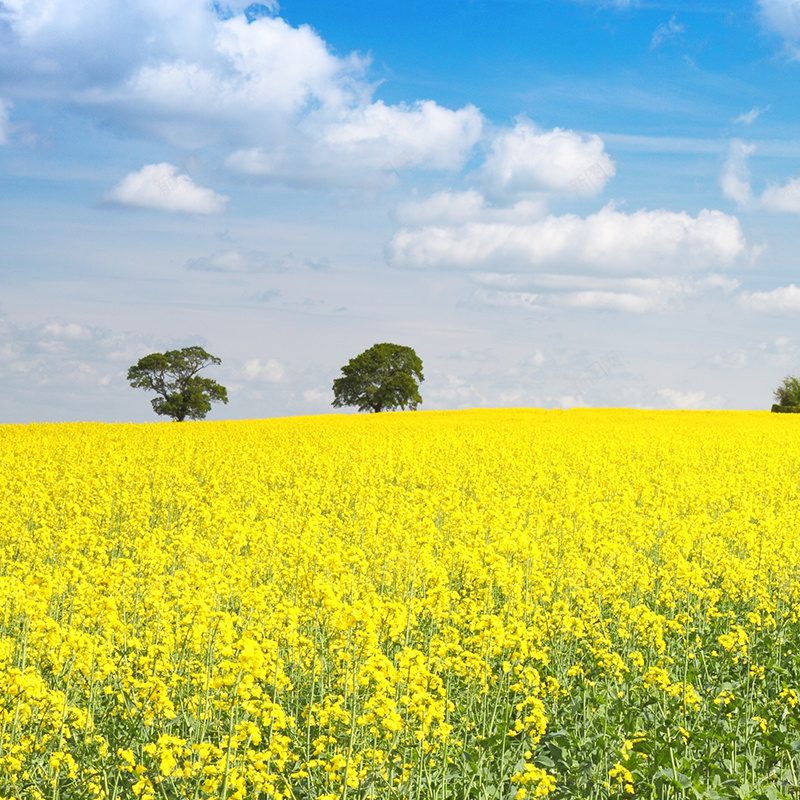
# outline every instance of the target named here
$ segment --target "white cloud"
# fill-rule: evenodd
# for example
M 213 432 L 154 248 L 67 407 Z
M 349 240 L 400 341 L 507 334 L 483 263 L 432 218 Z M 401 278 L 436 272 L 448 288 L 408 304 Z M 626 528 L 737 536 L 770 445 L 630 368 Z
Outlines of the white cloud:
M 673 15 L 669 22 L 660 24 L 656 29 L 653 34 L 650 45 L 651 50 L 658 48 L 662 44 L 669 39 L 673 38 L 678 35 L 685 32 L 686 28 L 683 24 L 677 22 L 676 15 Z
M 519 309 L 530 311 L 544 311 L 548 309 L 545 298 L 539 293 L 523 291 L 487 290 L 478 290 L 475 294 L 475 300 L 481 305 L 493 307 Z
M 180 173 L 179 168 L 167 163 L 145 165 L 139 172 L 130 173 L 116 186 L 104 195 L 104 199 L 111 203 L 136 207 L 201 214 L 218 214 L 223 212 L 229 198 L 218 194 L 210 189 L 197 186 L 189 175 Z
M 748 156 L 755 152 L 755 145 L 747 144 L 739 140 L 734 140 L 730 143 L 729 156 L 724 165 L 720 177 L 720 183 L 724 196 L 732 200 L 742 207 L 747 207 L 753 203 L 753 195 L 750 180 L 750 175 L 746 160 Z
M 118 386 L 126 386 L 123 370 L 147 351 L 139 334 L 114 332 L 106 329 L 57 319 L 35 325 L 17 325 L 0 316 L 0 379 L 5 387 L 14 391 L 9 394 L 24 397 L 32 390 L 39 391 L 42 398 L 51 392 L 59 394 L 58 404 L 63 403 L 63 393 L 79 394 L 95 387 L 109 386 L 113 375 Z
M 333 401 L 333 394 L 332 389 L 320 386 L 303 391 L 302 395 L 304 400 L 308 403 L 320 407 L 330 407 Z
M 769 184 L 760 196 L 755 195 L 752 188 L 750 173 L 746 159 L 756 151 L 755 145 L 745 143 L 740 140 L 733 140 L 730 145 L 729 157 L 723 166 L 720 177 L 720 184 L 724 195 L 735 202 L 741 207 L 752 210 L 759 209 L 779 213 L 800 213 L 800 176 L 790 178 L 783 184 Z
M 558 398 L 559 405 L 562 409 L 579 408 L 584 408 L 588 407 L 586 402 L 582 398 L 569 395 L 563 395 Z
M 372 87 L 363 78 L 368 61 L 354 54 L 341 58 L 330 52 L 324 40 L 306 24 L 295 28 L 280 18 L 261 18 L 249 24 L 242 15 L 217 22 L 206 43 L 209 51 L 198 58 L 188 58 L 182 53 L 175 57 L 145 62 L 127 81 L 110 89 L 86 94 L 83 101 L 110 108 L 139 111 L 137 123 L 171 142 L 188 135 L 215 137 L 215 141 L 284 141 L 293 122 L 312 106 L 318 115 L 335 117 L 367 99 Z
M 573 131 L 556 128 L 550 131 L 541 130 L 524 116 L 517 118 L 514 128 L 501 130 L 494 137 L 479 175 L 490 192 L 500 195 L 505 195 L 523 192 L 546 191 L 573 194 L 595 194 L 602 190 L 609 179 L 615 175 L 615 164 L 605 152 L 603 140 L 597 134 L 585 137 Z
M 182 58 L 188 61 L 209 57 L 208 41 L 213 35 L 218 18 L 206 4 L 190 0 L 164 0 L 158 3 L 141 0 L 120 3 L 115 0 L 4 0 L 2 6 L 8 34 L 0 51 L 0 71 L 13 80 L 19 92 L 61 99 L 69 94 L 101 86 L 111 86 L 125 80 L 143 63 Z
M 704 360 L 703 365 L 708 366 L 726 369 L 740 369 L 748 366 L 748 358 L 747 354 L 744 350 L 734 349 L 729 349 L 723 353 L 718 353 Z
M 671 389 L 662 389 L 657 392 L 657 394 L 671 403 L 674 408 L 683 409 L 691 409 L 693 410 L 718 407 L 721 401 L 719 397 L 707 399 L 705 391 L 687 392 L 682 392 Z
M 280 9 L 280 4 L 275 0 L 259 0 L 257 3 L 252 0 L 240 0 L 237 2 L 228 2 L 225 0 L 215 0 L 214 6 L 221 18 L 229 18 L 241 14 L 245 14 L 247 19 L 251 20 L 268 15 L 274 15 L 278 13 Z
M 231 170 L 266 180 L 303 186 L 339 184 L 357 186 L 368 180 L 371 173 L 385 164 L 402 158 L 404 167 L 459 170 L 482 135 L 483 117 L 473 105 L 453 111 L 428 100 L 394 105 L 371 101 L 375 86 L 365 78 L 369 60 L 354 53 L 341 58 L 332 52 L 325 41 L 306 24 L 295 28 L 280 18 L 259 18 L 250 24 L 240 16 L 217 23 L 212 57 L 196 61 L 179 58 L 144 65 L 128 82 L 111 90 L 84 96 L 85 101 L 126 114 L 138 110 L 137 123 L 162 138 L 184 146 L 217 143 L 240 144 L 225 162 Z
M 762 313 L 778 315 L 790 315 L 800 312 L 800 288 L 793 283 L 770 291 L 754 292 L 744 292 L 740 297 L 740 302 L 745 308 Z
M 428 407 L 439 408 L 463 408 L 480 406 L 486 403 L 486 397 L 480 393 L 472 383 L 456 375 L 439 373 L 428 378 L 425 391 L 425 402 Z
M 752 108 L 749 112 L 745 112 L 736 117 L 733 121 L 734 123 L 738 123 L 746 125 L 750 125 L 760 116 L 769 110 L 770 106 L 768 105 L 763 108 L 757 107 Z
M 787 52 L 792 58 L 800 58 L 800 0 L 759 0 L 758 4 L 760 17 L 762 25 L 766 30 L 783 38 L 786 44 Z
M 244 378 L 249 381 L 255 381 L 262 380 L 275 383 L 283 381 L 285 378 L 286 370 L 284 365 L 280 362 L 274 359 L 270 359 L 264 363 L 257 359 L 252 359 L 245 362 L 242 370 Z
M 90 328 L 73 323 L 64 323 L 60 321 L 50 321 L 43 326 L 43 333 L 55 340 L 87 340 L 91 338 L 92 332 Z
M 800 175 L 790 180 L 783 184 L 772 184 L 767 187 L 762 194 L 761 199 L 761 205 L 766 209 L 770 211 L 786 213 L 800 213 Z
M 262 251 L 254 250 L 243 252 L 236 250 L 217 251 L 209 256 L 200 257 L 188 260 L 185 265 L 188 270 L 227 273 L 240 273 L 247 274 L 268 272 L 277 273 L 309 269 L 317 271 L 322 271 L 329 268 L 328 260 L 324 258 L 317 260 L 298 258 L 291 253 L 276 258 Z M 269 299 L 275 296 L 280 292 L 267 292 L 266 297 L 258 296 L 262 299 Z
M 0 145 L 7 144 L 10 137 L 10 128 L 9 117 L 12 106 L 11 102 L 0 98 Z
M 402 203 L 397 209 L 396 215 L 399 222 L 408 225 L 441 224 L 456 224 L 477 219 L 485 212 L 486 202 L 482 194 L 474 189 L 461 192 L 441 191 L 422 201 Z
M 131 0 L 123 4 L 111 0 L 10 0 L 0 7 L 6 9 L 12 44 L 0 52 L 0 75 L 5 73 L 18 96 L 34 95 L 69 102 L 128 133 L 134 131 L 188 150 L 213 146 L 230 147 L 229 168 L 263 179 L 305 186 L 362 185 L 375 170 L 402 157 L 406 166 L 429 169 L 460 169 L 482 135 L 483 115 L 471 104 L 453 111 L 430 100 L 392 105 L 372 100 L 377 85 L 366 76 L 371 60 L 356 53 L 338 55 L 310 25 L 294 26 L 275 14 L 278 3 L 270 2 L 264 15 L 242 2 L 206 4 L 190 0 Z
M 567 294 L 563 298 L 560 303 L 567 307 L 599 310 L 620 311 L 635 313 L 641 313 L 651 310 L 654 306 L 663 304 L 663 298 L 655 298 L 626 293 L 594 291 L 584 291 Z
M 343 121 L 330 121 L 315 113 L 300 124 L 295 136 L 276 148 L 255 147 L 238 149 L 226 159 L 226 165 L 232 171 L 266 180 L 278 181 L 297 186 L 339 185 L 370 190 L 380 189 L 394 184 L 403 171 L 411 168 L 420 169 L 455 170 L 461 168 L 482 134 L 483 117 L 473 105 L 454 111 L 424 100 L 411 105 L 387 106 L 381 101 L 342 113 Z
M 642 210 L 629 214 L 616 210 L 612 203 L 584 219 L 572 214 L 547 217 L 527 223 L 471 222 L 454 226 L 430 226 L 414 230 L 404 228 L 397 233 L 389 244 L 387 252 L 390 263 L 398 267 L 424 269 L 460 268 L 475 271 L 535 271 L 555 266 L 574 272 L 597 272 L 614 274 L 651 273 L 667 270 L 685 272 L 729 265 L 746 251 L 746 243 L 737 218 L 715 210 L 703 210 L 696 217 L 664 210 Z
M 620 278 L 579 275 L 543 274 L 537 275 L 480 273 L 473 275 L 473 279 L 484 288 L 478 291 L 476 298 L 485 305 L 525 308 L 530 310 L 575 309 L 617 311 L 636 313 L 665 309 L 684 299 L 719 290 L 730 292 L 739 286 L 738 281 L 711 274 L 700 279 L 672 276 L 645 278 Z
M 380 101 L 352 110 L 343 121 L 332 124 L 325 129 L 321 141 L 336 153 L 359 154 L 359 158 L 380 165 L 388 154 L 403 154 L 409 164 L 418 167 L 445 170 L 456 170 L 461 168 L 481 135 L 483 122 L 480 112 L 472 105 L 453 111 L 428 100 L 415 102 L 411 107 L 404 104 L 389 106 Z M 370 158 L 365 158 L 365 153 L 371 153 Z

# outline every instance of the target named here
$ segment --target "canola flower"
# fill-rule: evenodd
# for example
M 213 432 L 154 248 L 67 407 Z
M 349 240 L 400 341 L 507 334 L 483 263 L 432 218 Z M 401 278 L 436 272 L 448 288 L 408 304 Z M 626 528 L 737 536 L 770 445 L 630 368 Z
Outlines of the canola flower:
M 0 798 L 80 800 L 432 798 L 736 797 L 795 798 L 800 790 L 799 541 L 800 454 L 794 420 L 758 412 L 647 412 L 581 409 L 403 413 L 234 422 L 133 425 L 72 424 L 0 426 Z

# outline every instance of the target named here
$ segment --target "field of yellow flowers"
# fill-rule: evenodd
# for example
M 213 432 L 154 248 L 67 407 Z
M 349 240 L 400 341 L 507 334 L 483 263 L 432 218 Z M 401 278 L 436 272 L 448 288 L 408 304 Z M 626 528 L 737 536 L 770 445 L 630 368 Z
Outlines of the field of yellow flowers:
M 800 438 L 795 417 L 757 412 L 659 412 L 581 409 L 403 413 L 231 422 L 131 425 L 67 424 L 0 426 L 0 798 L 63 800 L 118 799 L 509 800 L 527 798 L 794 798 L 800 796 Z

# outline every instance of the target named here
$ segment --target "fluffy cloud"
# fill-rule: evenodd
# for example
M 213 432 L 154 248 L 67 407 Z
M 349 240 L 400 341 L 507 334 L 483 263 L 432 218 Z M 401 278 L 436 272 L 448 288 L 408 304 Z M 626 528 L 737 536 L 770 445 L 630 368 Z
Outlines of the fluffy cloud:
M 720 184 L 724 195 L 743 208 L 754 210 L 759 209 L 777 213 L 800 213 L 800 176 L 793 177 L 781 184 L 769 184 L 760 196 L 755 195 L 752 188 L 750 173 L 746 159 L 756 151 L 755 146 L 735 139 L 731 144 L 728 158 L 723 167 L 720 177 Z
M 104 196 L 106 202 L 134 207 L 183 212 L 208 215 L 222 213 L 229 198 L 215 193 L 213 190 L 196 185 L 190 176 L 180 172 L 179 168 L 167 163 L 145 165 L 139 172 L 131 173 Z
M 307 24 L 296 28 L 279 18 L 262 18 L 250 23 L 242 16 L 217 22 L 208 42 L 211 52 L 198 59 L 179 57 L 145 63 L 123 83 L 111 89 L 85 94 L 84 101 L 109 108 L 140 109 L 139 124 L 168 140 L 194 135 L 215 136 L 217 141 L 282 139 L 295 121 L 313 106 L 318 117 L 332 118 L 367 100 L 371 88 L 364 78 L 367 61 L 354 54 L 341 58 L 331 53 L 324 41 Z
M 429 100 L 392 106 L 372 99 L 376 86 L 366 75 L 371 60 L 356 53 L 337 55 L 310 25 L 293 26 L 275 14 L 278 4 L 199 3 L 194 0 L 132 0 L 123 4 L 109 0 L 10 0 L 0 4 L 0 21 L 10 31 L 9 46 L 0 50 L 0 94 L 7 85 L 16 97 L 48 96 L 55 101 L 65 100 L 126 132 L 134 131 L 187 150 L 213 146 L 230 147 L 229 168 L 261 179 L 299 185 L 360 184 L 383 165 L 402 157 L 416 168 L 460 169 L 482 136 L 483 116 L 471 105 L 454 111 Z
M 800 176 L 788 180 L 785 184 L 772 184 L 767 187 L 762 194 L 760 200 L 762 206 L 769 211 L 788 213 L 800 213 Z
M 22 95 L 49 96 L 54 99 L 105 86 L 112 86 L 126 79 L 144 63 L 180 58 L 190 61 L 208 58 L 217 16 L 209 12 L 206 4 L 188 0 L 164 0 L 158 3 L 138 0 L 122 3 L 111 0 L 4 0 L 0 7 L 0 25 L 6 28 L 4 46 L 0 51 L 0 74 Z
M 468 105 L 454 112 L 431 101 L 419 101 L 410 106 L 403 104 L 390 107 L 379 101 L 369 105 L 355 109 L 341 122 L 333 123 L 325 129 L 321 141 L 335 151 L 351 154 L 369 152 L 373 155 L 365 159 L 374 163 L 378 158 L 385 158 L 387 153 L 403 155 L 410 166 L 443 170 L 456 170 L 462 167 L 482 132 L 482 116 L 474 106 Z
M 487 157 L 479 173 L 487 189 L 493 194 L 505 195 L 523 192 L 544 191 L 572 194 L 595 194 L 603 189 L 608 180 L 615 175 L 615 165 L 605 152 L 603 140 L 595 135 L 585 137 L 573 131 L 556 128 L 550 131 L 543 131 L 525 117 L 520 117 L 513 128 L 498 132 L 491 143 Z
M 740 297 L 740 302 L 745 308 L 766 314 L 783 315 L 793 315 L 800 312 L 800 288 L 793 283 L 770 291 L 754 292 L 744 292 Z
M 227 157 L 226 164 L 233 171 L 267 180 L 274 180 L 297 186 L 312 186 L 330 183 L 373 190 L 393 184 L 403 171 L 410 168 L 456 170 L 463 166 L 482 133 L 483 117 L 473 105 L 454 111 L 424 100 L 411 105 L 388 106 L 379 101 L 367 106 L 353 109 L 340 121 L 328 122 L 315 113 L 299 125 L 296 137 L 279 148 L 252 147 L 239 149 Z
M 400 230 L 388 245 L 387 254 L 390 263 L 398 267 L 424 269 L 460 268 L 475 271 L 541 271 L 552 266 L 575 272 L 596 272 L 614 274 L 650 274 L 663 271 L 694 271 L 730 265 L 747 249 L 738 219 L 715 210 L 703 210 L 696 217 L 664 210 L 641 210 L 627 215 L 609 204 L 596 213 L 584 218 L 575 215 L 549 216 L 526 223 L 487 222 L 479 221 L 450 226 L 442 225 Z

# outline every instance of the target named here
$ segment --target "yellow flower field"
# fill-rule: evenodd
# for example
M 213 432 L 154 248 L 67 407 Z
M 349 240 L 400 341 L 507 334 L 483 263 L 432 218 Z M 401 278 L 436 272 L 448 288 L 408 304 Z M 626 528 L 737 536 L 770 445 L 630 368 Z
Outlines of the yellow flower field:
M 586 409 L 400 413 L 233 422 L 133 425 L 72 424 L 0 426 L 0 797 L 20 799 L 356 798 L 602 798 L 609 797 L 798 798 L 800 768 L 800 438 L 795 417 L 757 412 L 657 412 Z

